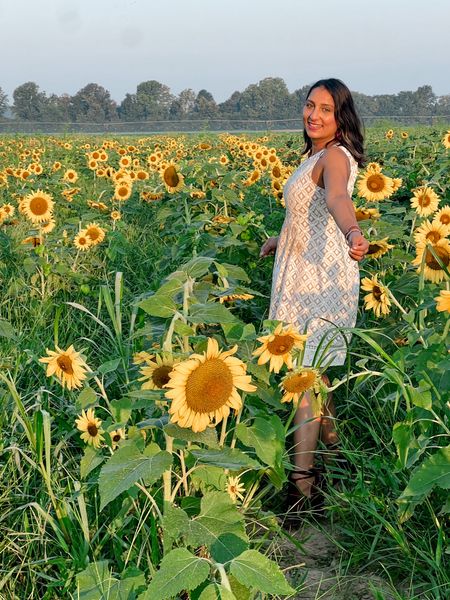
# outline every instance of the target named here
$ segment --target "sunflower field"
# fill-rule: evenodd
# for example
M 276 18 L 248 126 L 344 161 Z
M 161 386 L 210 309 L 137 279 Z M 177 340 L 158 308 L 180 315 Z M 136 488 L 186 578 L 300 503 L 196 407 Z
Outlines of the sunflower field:
M 354 192 L 355 214 L 371 246 L 361 266 L 360 316 L 351 336 L 346 367 L 328 368 L 329 386 L 323 383 L 326 348 L 319 348 L 313 368 L 302 367 L 302 353 L 307 333 L 267 318 L 273 260 L 259 258 L 260 247 L 269 236 L 278 234 L 284 218 L 283 185 L 302 160 L 302 134 L 161 136 L 142 137 L 3 137 L 0 141 L 0 279 L 2 290 L 0 317 L 0 599 L 160 600 L 172 598 L 241 600 L 302 597 L 303 579 L 284 567 L 274 549 L 278 540 L 292 537 L 283 505 L 291 463 L 295 407 L 307 389 L 314 395 L 318 413 L 328 392 L 335 394 L 342 462 L 327 459 L 324 448 L 317 452 L 326 469 L 323 514 L 333 531 L 346 572 L 382 575 L 392 595 L 373 588 L 373 598 L 446 598 L 450 597 L 448 517 L 450 510 L 450 236 L 449 130 L 416 127 L 403 130 L 370 129 L 367 133 L 368 164 L 360 172 Z M 299 520 L 315 519 L 305 511 Z

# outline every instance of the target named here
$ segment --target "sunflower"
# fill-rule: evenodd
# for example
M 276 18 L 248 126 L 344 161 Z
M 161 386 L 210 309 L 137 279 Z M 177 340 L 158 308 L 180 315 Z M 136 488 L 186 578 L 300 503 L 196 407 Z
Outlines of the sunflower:
M 357 183 L 358 195 L 370 201 L 379 201 L 390 197 L 394 191 L 392 179 L 384 175 L 380 172 L 370 171 L 365 171 Z
M 93 244 L 91 240 L 86 234 L 86 230 L 82 230 L 75 236 L 74 240 L 74 244 L 77 249 L 80 250 L 84 251 L 89 249 L 89 248 L 93 246 Z
M 257 182 L 260 178 L 261 177 L 261 173 L 262 172 L 257 169 L 255 169 L 243 183 L 243 185 L 247 187 L 252 185 Z
M 78 179 L 78 175 L 76 171 L 72 169 L 69 169 L 65 171 L 62 180 L 71 183 L 75 183 Z
M 122 181 L 124 182 L 120 182 L 116 185 L 115 190 L 114 198 L 120 201 L 124 201 L 129 199 L 131 195 L 132 191 L 132 187 L 131 183 L 128 183 L 128 181 Z
M 392 139 L 394 136 L 394 131 L 391 129 L 387 131 L 385 135 L 386 139 Z
M 309 390 L 313 390 L 316 394 L 320 394 L 322 382 L 320 373 L 317 369 L 306 367 L 302 367 L 290 372 L 285 376 L 279 385 L 280 389 L 284 392 L 281 402 L 283 403 L 292 402 L 296 404 L 298 403 L 303 394 Z
M 105 236 L 105 230 L 96 223 L 89 223 L 84 231 L 86 236 L 91 240 L 91 245 L 94 246 L 100 244 L 104 240 Z
M 219 162 L 223 165 L 225 165 L 229 163 L 229 160 L 227 156 L 225 155 L 221 155 L 219 159 Z
M 448 149 L 450 148 L 450 130 L 448 131 L 447 131 L 442 140 L 442 142 L 445 148 Z
M 428 220 L 426 220 L 415 230 L 414 235 L 415 241 L 417 246 L 423 246 L 428 243 L 434 245 L 441 239 L 445 238 L 448 232 L 447 227 L 438 221 L 434 220 L 431 222 Z
M 435 297 L 434 300 L 435 300 L 437 305 L 436 309 L 441 312 L 446 312 L 450 313 L 450 290 L 441 290 L 439 296 Z
M 121 214 L 119 211 L 115 210 L 113 210 L 110 214 L 111 219 L 114 221 L 122 220 L 121 219 Z
M 147 357 L 145 360 L 146 365 L 140 369 L 140 373 L 144 376 L 138 379 L 145 382 L 141 385 L 141 389 L 148 390 L 163 389 L 170 379 L 170 373 L 172 372 L 174 365 L 179 363 L 180 361 L 168 353 L 160 355 L 156 355 L 154 361 Z
M 132 161 L 131 157 L 127 155 L 123 155 L 119 161 L 119 164 L 121 168 L 125 169 L 129 167 L 130 167 Z
M 125 439 L 126 437 L 125 429 L 123 428 L 119 428 L 110 432 L 109 431 L 109 435 L 111 440 L 111 446 L 113 450 L 117 449 L 121 440 Z
M 101 427 L 102 421 L 95 416 L 93 407 L 86 410 L 88 411 L 82 410 L 82 413 L 75 421 L 78 430 L 82 432 L 81 439 L 95 448 L 99 448 L 104 439 L 103 436 L 104 431 Z
M 384 316 L 390 312 L 389 306 L 392 305 L 388 295 L 388 289 L 377 279 L 377 275 L 374 275 L 372 278 L 366 277 L 362 279 L 361 285 L 361 289 L 370 293 L 364 296 L 365 310 L 373 309 L 375 316 L 379 317 L 383 314 Z
M 374 208 L 355 207 L 355 215 L 358 222 L 361 221 L 371 219 L 376 219 L 380 218 L 380 214 L 378 210 Z
M 428 216 L 434 213 L 437 209 L 440 199 L 434 191 L 433 189 L 427 186 L 422 186 L 413 190 L 413 196 L 410 200 L 411 207 L 416 209 L 416 212 L 421 216 Z
M 434 216 L 433 223 L 438 222 L 445 226 L 448 235 L 449 232 L 450 234 L 450 206 L 445 206 L 436 212 Z
M 42 234 L 47 234 L 53 231 L 56 225 L 56 222 L 54 218 L 51 218 L 46 224 L 42 226 L 40 230 Z
M 367 164 L 366 169 L 368 171 L 379 173 L 383 170 L 382 169 L 381 165 L 377 162 L 371 162 Z
M 21 203 L 21 207 L 25 215 L 34 223 L 39 223 L 48 221 L 52 218 L 52 214 L 54 203 L 50 195 L 40 190 L 35 191 L 26 196 Z
M 417 256 L 412 262 L 412 264 L 418 267 L 417 270 L 420 274 L 423 262 L 424 268 L 424 278 L 435 283 L 439 283 L 447 277 L 446 270 L 449 271 L 450 261 L 450 242 L 445 238 L 430 246 L 417 246 Z
M 229 495 L 233 503 L 236 503 L 238 499 L 242 500 L 244 499 L 243 492 L 245 492 L 245 487 L 240 481 L 239 476 L 235 477 L 229 476 L 226 482 L 225 490 Z
M 387 253 L 391 249 L 395 247 L 387 242 L 388 237 L 379 240 L 374 240 L 369 242 L 369 248 L 366 257 L 371 258 L 378 258 L 382 256 Z
M 206 193 L 202 190 L 199 190 L 195 189 L 190 192 L 190 196 L 195 199 L 202 199 L 206 197 Z
M 403 182 L 402 178 L 394 178 L 392 179 L 393 185 L 393 192 L 395 193 L 401 186 Z
M 67 350 L 63 350 L 56 346 L 56 351 L 46 350 L 48 356 L 40 358 L 39 362 L 48 364 L 46 373 L 47 377 L 54 375 L 60 380 L 62 386 L 70 390 L 74 388 L 78 388 L 82 386 L 82 381 L 86 380 L 86 373 L 89 369 L 80 352 L 76 352 L 72 344 Z
M 409 135 L 406 131 L 402 131 L 401 133 L 401 137 L 402 139 L 406 139 L 410 136 Z
M 7 217 L 11 217 L 13 216 L 15 211 L 15 207 L 11 204 L 7 203 L 8 204 L 4 204 L 1 208 Z
M 151 354 L 145 351 L 140 351 L 142 352 L 138 352 L 133 355 L 133 364 L 138 365 L 144 363 L 144 362 L 148 364 L 150 363 L 154 356 Z
M 172 163 L 168 163 L 160 172 L 161 177 L 167 190 L 171 193 L 179 191 L 184 185 L 184 178 L 182 174 L 178 172 L 176 165 Z
M 308 336 L 299 334 L 293 326 L 289 325 L 284 328 L 282 323 L 279 323 L 273 333 L 257 339 L 263 344 L 253 352 L 253 356 L 259 356 L 258 363 L 259 365 L 267 363 L 270 359 L 269 370 L 278 373 L 284 363 L 290 369 L 292 369 L 292 358 L 291 351 L 296 348 L 302 349 Z
M 57 161 L 53 163 L 52 167 L 52 171 L 55 172 L 62 168 L 62 164 L 58 161 Z
M 222 296 L 219 297 L 219 298 L 220 303 L 229 302 L 227 301 L 244 300 L 249 300 L 254 298 L 254 295 L 246 293 L 235 293 L 233 294 L 229 294 Z
M 252 385 L 250 376 L 246 374 L 246 366 L 241 360 L 232 356 L 237 350 L 237 345 L 227 351 L 220 351 L 216 340 L 208 337 L 207 350 L 202 354 L 192 354 L 188 360 L 176 364 L 170 374 L 170 381 L 166 384 L 166 388 L 171 388 L 165 393 L 166 397 L 172 400 L 169 412 L 172 416 L 172 422 L 178 423 L 182 427 L 190 427 L 195 433 L 205 430 L 212 421 L 217 424 L 229 415 L 230 409 L 240 411 L 242 407 L 242 400 L 236 388 L 250 392 L 256 391 L 256 387 Z
M 149 179 L 149 175 L 148 172 L 142 169 L 141 169 L 136 172 L 136 179 L 140 181 L 144 181 Z

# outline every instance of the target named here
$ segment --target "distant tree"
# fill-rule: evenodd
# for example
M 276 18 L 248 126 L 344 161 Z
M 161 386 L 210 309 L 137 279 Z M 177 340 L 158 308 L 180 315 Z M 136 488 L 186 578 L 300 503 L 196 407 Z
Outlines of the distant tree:
M 217 118 L 218 114 L 218 107 L 212 95 L 208 90 L 202 89 L 198 93 L 194 103 L 193 112 L 197 118 Z
M 136 94 L 127 94 L 119 108 L 119 112 L 120 118 L 126 121 L 155 120 L 162 120 L 167 119 L 169 115 L 169 111 L 174 99 L 169 87 L 154 80 L 143 82 L 137 86 Z
M 72 96 L 65 94 L 58 96 L 55 94 L 51 94 L 48 98 L 46 102 L 44 114 L 45 114 L 45 120 L 51 122 L 70 122 L 72 119 Z
M 181 91 L 178 97 L 175 98 L 172 102 L 169 109 L 169 114 L 171 118 L 177 119 L 181 119 L 186 118 L 190 116 L 194 108 L 196 99 L 196 94 L 192 89 L 188 88 Z
M 253 84 L 247 87 L 242 94 L 240 100 L 240 110 L 242 117 L 256 119 L 279 119 L 288 118 L 291 114 L 291 98 L 287 86 L 282 78 L 274 78 L 270 77 L 262 80 L 257 84 Z
M 222 117 L 227 118 L 233 119 L 240 118 L 240 104 L 242 93 L 238 91 L 234 91 L 230 98 L 223 102 L 218 105 L 219 110 Z
M 17 118 L 27 121 L 42 121 L 45 116 L 45 111 L 47 100 L 45 92 L 40 92 L 37 84 L 33 82 L 27 82 L 16 88 L 13 93 L 13 111 Z
M 440 115 L 445 115 L 449 116 L 450 114 L 450 95 L 443 95 L 438 98 L 435 107 L 435 114 Z
M 114 121 L 117 117 L 117 107 L 115 102 L 111 99 L 110 92 L 101 86 L 95 83 L 89 83 L 72 97 L 71 102 L 70 111 L 73 121 L 82 121 L 102 123 L 108 121 Z
M 8 107 L 8 99 L 7 94 L 3 92 L 2 88 L 0 86 L 0 116 L 3 116 Z

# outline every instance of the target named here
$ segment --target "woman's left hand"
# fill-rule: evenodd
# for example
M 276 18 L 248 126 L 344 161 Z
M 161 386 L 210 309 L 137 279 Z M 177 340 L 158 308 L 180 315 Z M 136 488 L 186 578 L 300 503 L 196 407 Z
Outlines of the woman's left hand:
M 367 253 L 369 249 L 369 243 L 362 234 L 356 232 L 353 234 L 351 234 L 348 243 L 350 247 L 349 255 L 352 259 L 356 261 L 360 261 L 364 258 Z

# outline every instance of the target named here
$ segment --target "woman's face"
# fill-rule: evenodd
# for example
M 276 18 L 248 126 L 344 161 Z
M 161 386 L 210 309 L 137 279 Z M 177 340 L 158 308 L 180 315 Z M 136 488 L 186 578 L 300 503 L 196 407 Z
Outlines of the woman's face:
M 335 117 L 335 105 L 332 95 L 323 87 L 317 87 L 312 90 L 304 105 L 303 112 L 303 121 L 306 132 L 313 142 L 321 142 L 325 143 L 334 139 L 338 126 Z

